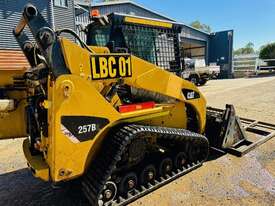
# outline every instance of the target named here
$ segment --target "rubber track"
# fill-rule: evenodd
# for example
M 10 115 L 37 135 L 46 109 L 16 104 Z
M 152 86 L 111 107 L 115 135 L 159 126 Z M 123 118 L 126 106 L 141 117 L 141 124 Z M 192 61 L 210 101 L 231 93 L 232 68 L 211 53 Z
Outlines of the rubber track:
M 136 138 L 140 138 L 143 133 L 157 134 L 158 140 L 183 144 L 184 143 L 190 143 L 194 146 L 199 146 L 202 150 L 201 158 L 188 165 L 184 168 L 173 171 L 171 176 L 161 177 L 152 184 L 142 186 L 128 194 L 128 198 L 119 197 L 112 202 L 104 205 L 121 206 L 128 204 L 162 186 L 187 173 L 199 167 L 207 159 L 209 146 L 207 138 L 199 134 L 188 131 L 189 130 L 159 127 L 135 125 L 128 125 L 116 130 L 106 138 L 99 153 L 97 158 L 93 161 L 85 176 L 83 177 L 82 184 L 83 191 L 92 206 L 103 205 L 99 200 L 103 198 L 99 196 L 103 190 L 104 185 L 108 180 L 116 168 L 116 164 L 120 161 L 123 154 L 126 150 L 128 145 Z

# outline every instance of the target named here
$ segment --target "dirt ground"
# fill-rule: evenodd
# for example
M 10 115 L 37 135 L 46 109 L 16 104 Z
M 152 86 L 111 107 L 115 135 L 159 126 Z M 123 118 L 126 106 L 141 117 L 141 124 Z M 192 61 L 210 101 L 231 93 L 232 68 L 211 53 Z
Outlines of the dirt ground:
M 244 205 L 275 206 L 275 137 L 273 139 L 241 158 L 230 155 L 226 155 L 219 158 L 208 161 L 200 168 L 163 187 L 139 200 L 131 204 L 133 206 L 168 206 L 191 205 L 229 205 Z M 21 146 L 23 140 L 2 140 L 0 144 L 0 206 L 43 205 L 59 206 L 64 205 L 87 205 L 85 198 L 78 192 L 72 192 L 62 189 L 53 189 L 50 184 L 46 183 L 34 178 L 26 168 L 26 164 L 23 155 Z M 224 108 L 225 103 L 231 103 L 235 105 L 237 112 L 240 116 L 266 121 L 271 123 L 275 123 L 275 77 L 267 77 L 265 78 L 242 79 L 228 80 L 219 80 L 211 81 L 205 86 L 200 88 L 207 98 L 209 106 Z

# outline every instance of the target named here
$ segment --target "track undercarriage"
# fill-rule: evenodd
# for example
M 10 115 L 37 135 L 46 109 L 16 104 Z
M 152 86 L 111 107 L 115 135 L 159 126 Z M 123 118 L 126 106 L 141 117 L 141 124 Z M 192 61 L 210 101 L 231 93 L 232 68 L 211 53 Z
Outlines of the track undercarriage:
M 233 105 L 227 105 L 225 110 L 221 110 L 212 108 L 208 108 L 208 123 L 206 133 L 207 138 L 202 135 L 182 129 L 176 129 L 159 127 L 135 125 L 127 125 L 113 131 L 103 144 L 102 149 L 99 153 L 97 158 L 92 162 L 91 166 L 82 180 L 82 187 L 85 194 L 89 201 L 93 205 L 106 205 L 119 206 L 126 205 L 174 180 L 199 167 L 205 162 L 208 156 L 209 150 L 223 154 L 230 153 L 237 156 L 241 156 L 275 136 L 275 125 L 237 117 Z M 247 132 L 252 133 L 257 136 L 257 140 L 252 141 Z M 210 133 L 215 129 L 217 134 Z M 225 144 L 232 141 L 229 145 Z
M 198 167 L 207 159 L 209 147 L 208 141 L 204 136 L 182 129 L 177 129 L 135 125 L 128 125 L 113 131 L 110 136 L 106 138 L 99 153 L 97 158 L 92 162 L 90 167 L 82 181 L 83 190 L 92 205 L 125 205 L 173 180 L 190 171 Z

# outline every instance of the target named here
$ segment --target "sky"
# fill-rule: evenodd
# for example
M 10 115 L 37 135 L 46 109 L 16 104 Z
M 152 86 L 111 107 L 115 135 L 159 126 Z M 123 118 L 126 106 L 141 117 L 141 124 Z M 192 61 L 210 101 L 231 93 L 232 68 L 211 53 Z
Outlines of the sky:
M 255 49 L 259 49 L 263 45 L 271 42 L 275 42 L 275 0 L 136 0 L 136 2 L 144 6 L 174 19 L 185 24 L 189 24 L 193 21 L 198 20 L 202 23 L 210 25 L 213 31 L 220 31 L 234 29 L 234 49 L 236 49 L 244 46 L 249 42 L 254 43 Z

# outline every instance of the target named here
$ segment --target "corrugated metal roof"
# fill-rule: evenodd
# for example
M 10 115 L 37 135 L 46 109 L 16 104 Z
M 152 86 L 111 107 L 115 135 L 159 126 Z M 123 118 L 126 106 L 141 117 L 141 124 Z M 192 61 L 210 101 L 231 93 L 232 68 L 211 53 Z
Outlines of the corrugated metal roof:
M 92 0 L 74 0 L 75 4 L 87 6 L 90 6 L 92 4 Z
M 184 23 L 178 23 L 193 30 L 204 34 L 210 35 L 212 33 L 209 33 L 205 31 L 200 30 L 191 26 Z
M 84 6 L 79 4 L 75 4 L 74 6 L 75 10 L 75 13 L 76 17 L 80 15 L 85 13 L 89 13 L 89 10 Z
M 94 7 L 109 6 L 113 5 L 130 4 L 143 9 L 157 15 L 162 16 L 162 17 L 174 22 L 176 22 L 176 20 L 169 17 L 165 15 L 161 14 L 158 12 L 154 11 L 139 4 L 135 2 L 128 0 L 117 0 L 119 1 L 104 2 L 96 3 L 92 3 L 92 7 Z

